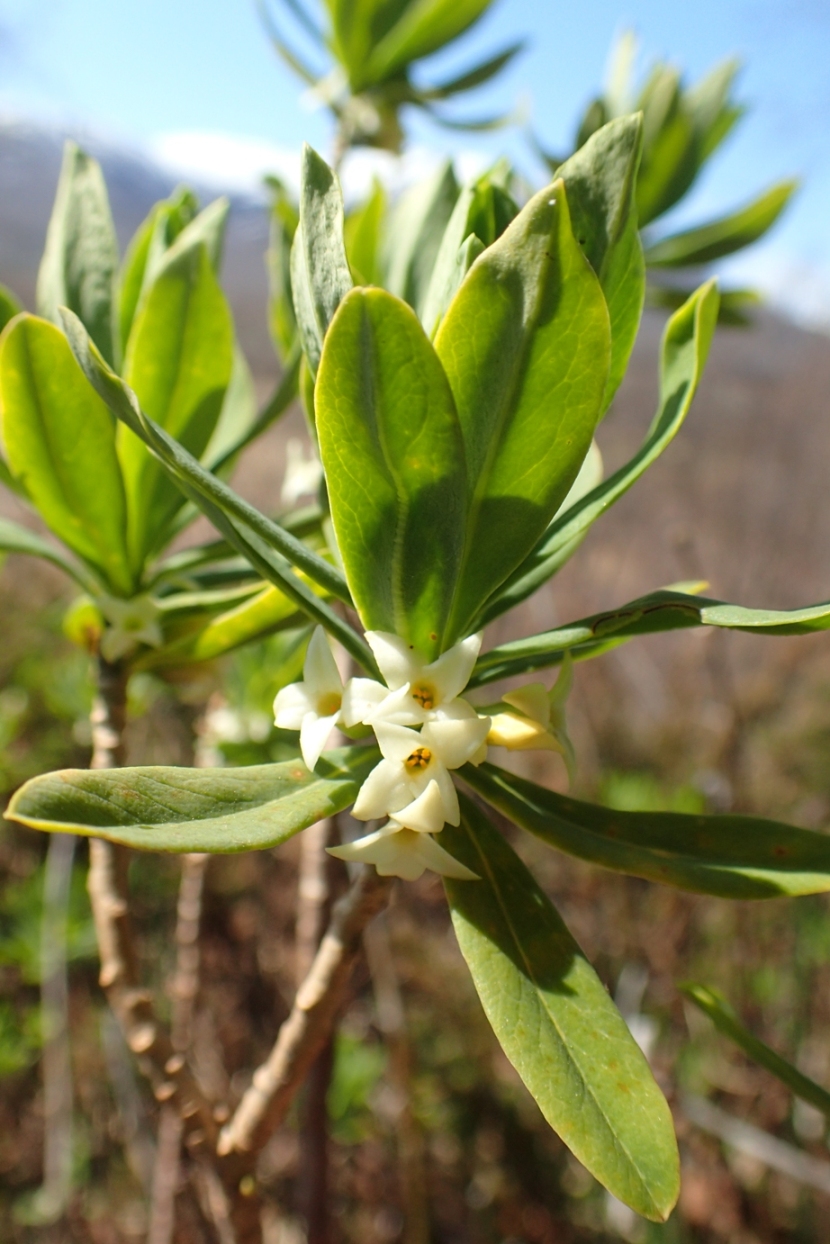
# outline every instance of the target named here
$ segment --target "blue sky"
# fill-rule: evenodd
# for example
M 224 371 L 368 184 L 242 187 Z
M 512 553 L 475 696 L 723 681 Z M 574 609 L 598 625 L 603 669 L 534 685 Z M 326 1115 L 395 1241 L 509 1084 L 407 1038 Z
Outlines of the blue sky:
M 761 281 L 775 298 L 813 321 L 830 318 L 830 6 L 821 0 L 701 0 L 692 5 L 653 0 L 585 0 L 580 4 L 500 0 L 474 33 L 436 63 L 435 70 L 458 66 L 523 34 L 529 48 L 498 87 L 472 95 L 458 112 L 484 114 L 523 100 L 539 133 L 552 148 L 566 146 L 579 110 L 602 79 L 612 37 L 627 26 L 639 32 L 643 70 L 658 55 L 674 59 L 695 79 L 719 59 L 736 53 L 744 64 L 739 93 L 752 109 L 682 213 L 685 222 L 739 203 L 776 178 L 797 173 L 805 179 L 800 197 L 771 239 L 742 260 L 733 277 Z M 242 185 L 270 162 L 290 161 L 304 138 L 325 152 L 331 138 L 325 117 L 302 100 L 298 84 L 272 55 L 251 0 L 0 0 L 0 108 L 5 114 L 49 121 L 150 151 L 173 163 L 188 160 L 194 170 Z M 480 160 L 506 151 L 532 175 L 540 175 L 519 132 L 503 132 L 476 139 L 441 132 L 421 122 L 413 127 L 413 141 L 420 151 L 463 149 Z

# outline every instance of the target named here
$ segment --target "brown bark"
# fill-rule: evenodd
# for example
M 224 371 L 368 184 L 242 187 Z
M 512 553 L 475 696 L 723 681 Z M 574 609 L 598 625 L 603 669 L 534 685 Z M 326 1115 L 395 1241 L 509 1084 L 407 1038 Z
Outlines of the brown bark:
M 371 920 L 387 903 L 392 887 L 392 879 L 379 877 L 372 867 L 364 866 L 349 891 L 334 905 L 331 921 L 309 972 L 297 993 L 291 1013 L 282 1026 L 275 1045 L 267 1061 L 255 1072 L 252 1083 L 220 1137 L 219 1154 L 226 1155 L 258 1152 L 284 1118 L 295 1095 L 329 1036 L 337 1016 L 346 1002 L 353 967 L 361 952 L 363 931 Z

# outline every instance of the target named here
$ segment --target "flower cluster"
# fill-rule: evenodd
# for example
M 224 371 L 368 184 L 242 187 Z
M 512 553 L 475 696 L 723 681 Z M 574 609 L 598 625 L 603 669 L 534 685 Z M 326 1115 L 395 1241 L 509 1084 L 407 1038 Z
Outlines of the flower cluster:
M 468 682 L 481 646 L 481 634 L 468 637 L 428 664 L 413 647 L 391 633 L 370 631 L 365 634 L 385 682 L 355 677 L 344 683 L 323 628 L 317 627 L 308 646 L 302 682 L 282 688 L 274 703 L 276 726 L 299 731 L 304 764 L 313 771 L 334 728 L 370 727 L 383 757 L 360 788 L 351 814 L 360 821 L 387 820 L 381 828 L 355 841 L 329 850 L 340 859 L 374 864 L 379 873 L 414 880 L 428 868 L 448 877 L 471 880 L 477 876 L 441 847 L 434 837 L 446 824 L 459 825 L 460 809 L 451 773 L 466 763 L 478 764 L 486 758 L 488 743 L 510 747 L 549 747 L 571 757 L 563 724 L 559 729 L 560 703 L 567 691 L 568 679 L 560 679 L 552 694 L 538 683 L 504 698 L 492 717 L 475 709 L 461 694 Z

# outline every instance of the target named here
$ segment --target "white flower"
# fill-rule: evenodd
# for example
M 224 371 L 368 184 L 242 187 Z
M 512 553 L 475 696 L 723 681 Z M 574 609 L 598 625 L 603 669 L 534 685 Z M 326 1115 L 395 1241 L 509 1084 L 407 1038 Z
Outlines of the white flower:
M 308 645 L 303 672 L 303 682 L 289 685 L 278 693 L 274 702 L 275 723 L 278 728 L 300 731 L 300 746 L 304 762 L 309 770 L 314 770 L 332 730 L 340 722 L 344 689 L 341 677 L 324 629 L 317 626 Z
M 462 880 L 479 880 L 476 875 L 437 843 L 429 833 L 418 832 L 391 820 L 388 824 L 373 833 L 346 845 L 327 849 L 333 856 L 351 862 L 373 864 L 381 876 L 396 876 L 406 880 L 417 880 L 427 868 L 447 877 Z
M 453 714 L 458 717 L 457 706 L 470 707 L 457 699 L 469 680 L 483 638 L 479 633 L 461 641 L 429 664 L 416 649 L 394 634 L 369 630 L 365 635 L 387 685 L 368 679 L 355 679 L 349 684 L 344 705 L 344 720 L 348 726 L 361 722 L 371 725 L 381 721 L 408 726 L 418 725 Z
M 357 819 L 370 820 L 390 815 L 398 819 L 416 803 L 421 826 L 425 832 L 438 832 L 447 821 L 456 826 L 460 818 L 457 796 L 449 771 L 460 767 L 479 752 L 490 725 L 490 718 L 479 718 L 471 709 L 469 714 L 428 722 L 419 733 L 409 728 L 384 721 L 376 721 L 374 729 L 383 758 L 362 784 L 352 812 Z
M 559 678 L 550 692 L 542 683 L 529 684 L 503 696 L 503 701 L 512 711 L 493 711 L 491 725 L 486 741 L 489 745 L 502 746 L 510 750 L 542 749 L 555 751 L 563 756 L 571 778 L 575 768 L 575 752 L 566 728 L 565 715 L 565 703 L 573 682 L 572 658 L 566 653 Z
M 99 598 L 98 605 L 108 624 L 100 641 L 100 650 L 105 660 L 112 663 L 131 653 L 141 644 L 157 648 L 164 642 L 160 622 L 161 611 L 156 601 L 147 594 L 127 599 L 105 596 Z
M 316 496 L 323 474 L 322 465 L 313 448 L 309 445 L 306 457 L 306 443 L 298 438 L 290 437 L 286 445 L 286 466 L 281 493 L 281 501 L 287 505 L 294 505 L 302 496 Z

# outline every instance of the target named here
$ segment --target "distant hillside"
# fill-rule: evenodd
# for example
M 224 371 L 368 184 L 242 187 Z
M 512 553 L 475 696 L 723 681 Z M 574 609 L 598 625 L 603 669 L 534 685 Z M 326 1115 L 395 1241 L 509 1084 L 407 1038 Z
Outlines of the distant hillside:
M 64 134 L 25 124 L 0 123 L 0 280 L 13 288 L 29 307 L 33 307 L 36 276 L 59 174 Z M 271 374 L 276 366 L 268 338 L 264 312 L 267 289 L 264 258 L 267 242 L 267 222 L 263 206 L 237 196 L 233 198 L 225 251 L 224 281 L 252 367 L 259 373 Z M 137 156 L 80 139 L 101 162 L 107 182 L 117 231 L 123 249 L 155 201 L 169 194 L 176 182 L 169 174 Z M 204 202 L 216 196 L 195 186 Z

